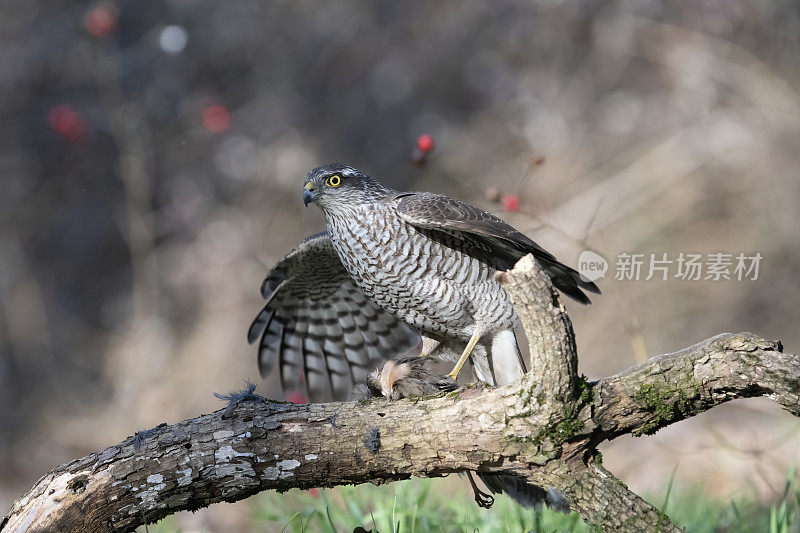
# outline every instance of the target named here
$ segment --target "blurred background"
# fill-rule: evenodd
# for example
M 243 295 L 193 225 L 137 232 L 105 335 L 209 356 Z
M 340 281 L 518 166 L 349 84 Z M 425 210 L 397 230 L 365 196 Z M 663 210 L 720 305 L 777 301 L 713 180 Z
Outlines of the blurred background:
M 304 237 L 322 229 L 321 214 L 301 204 L 302 179 L 310 168 L 329 161 L 349 162 L 396 188 L 437 191 L 469 201 L 501 216 L 573 266 L 582 250 L 595 250 L 611 264 L 592 307 L 567 303 L 577 332 L 581 371 L 591 378 L 612 374 L 658 354 L 674 351 L 721 332 L 746 330 L 782 340 L 788 353 L 800 350 L 798 288 L 800 209 L 800 7 L 796 1 L 695 0 L 674 2 L 569 0 L 448 2 L 362 2 L 157 0 L 100 3 L 4 0 L 0 6 L 0 295 L 0 509 L 4 510 L 50 467 L 120 441 L 136 431 L 220 408 L 212 393 L 239 387 L 250 378 L 264 395 L 281 396 L 276 380 L 259 378 L 254 349 L 245 342 L 246 329 L 261 305 L 258 288 L 266 270 Z M 778 496 L 791 466 L 799 461 L 799 423 L 764 400 L 735 402 L 647 437 L 621 439 L 604 447 L 605 465 L 641 494 L 657 491 L 674 475 L 674 489 L 700 486 L 706 496 L 725 499 L 740 493 L 767 503 Z M 681 280 L 673 263 L 668 280 L 614 280 L 619 253 L 763 255 L 757 280 Z M 176 519 L 184 530 L 238 527 L 242 504 L 224 504 Z M 433 151 L 414 154 L 419 135 L 433 136 Z

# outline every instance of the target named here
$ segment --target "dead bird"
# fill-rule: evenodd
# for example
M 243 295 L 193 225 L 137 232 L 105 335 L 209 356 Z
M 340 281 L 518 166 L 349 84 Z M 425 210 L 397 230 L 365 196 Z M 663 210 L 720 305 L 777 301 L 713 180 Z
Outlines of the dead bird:
M 456 390 L 458 386 L 450 376 L 436 373 L 433 369 L 431 358 L 414 356 L 387 360 L 380 368 L 370 373 L 366 380 L 366 385 L 362 384 L 354 391 L 353 399 L 368 399 L 374 397 L 383 397 L 394 400 L 432 395 Z M 543 503 L 560 512 L 569 513 L 569 505 L 565 498 L 557 491 L 551 488 L 546 489 L 526 483 L 524 479 L 510 474 L 500 474 L 478 473 L 479 477 L 492 493 L 505 492 L 515 501 L 524 507 L 540 509 Z M 474 496 L 475 501 L 482 508 L 491 508 L 494 502 L 494 497 L 480 490 L 471 473 L 466 471 Z
M 366 384 L 371 397 L 385 397 L 392 400 L 432 395 L 456 390 L 458 386 L 450 376 L 436 373 L 432 367 L 433 360 L 428 357 L 413 356 L 396 359 L 391 359 L 385 362 L 381 368 L 375 370 L 368 375 Z

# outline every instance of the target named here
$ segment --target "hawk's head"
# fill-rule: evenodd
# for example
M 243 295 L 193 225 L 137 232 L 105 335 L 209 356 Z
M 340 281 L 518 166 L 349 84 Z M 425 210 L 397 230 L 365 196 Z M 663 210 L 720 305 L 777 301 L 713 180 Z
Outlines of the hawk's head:
M 310 171 L 305 178 L 303 200 L 306 206 L 310 203 L 316 203 L 323 209 L 338 205 L 353 203 L 359 204 L 375 198 L 377 193 L 381 193 L 386 190 L 375 180 L 356 168 L 337 163 L 332 163 L 315 168 Z

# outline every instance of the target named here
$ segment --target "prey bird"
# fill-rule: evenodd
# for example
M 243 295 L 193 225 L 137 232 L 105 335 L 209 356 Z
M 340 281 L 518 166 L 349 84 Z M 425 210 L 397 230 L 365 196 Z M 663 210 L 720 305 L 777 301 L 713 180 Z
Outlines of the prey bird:
M 433 371 L 431 357 L 410 356 L 387 360 L 382 367 L 373 371 L 367 376 L 366 385 L 369 396 L 374 397 L 384 397 L 390 400 L 428 396 L 457 390 L 458 386 L 450 376 L 437 374 Z
M 395 400 L 440 394 L 457 390 L 457 386 L 452 377 L 435 373 L 432 364 L 432 358 L 413 356 L 387 360 L 380 368 L 371 372 L 367 377 L 365 384 L 357 384 L 350 399 L 356 400 L 385 397 L 390 400 Z M 492 493 L 505 492 L 521 505 L 538 509 L 544 504 L 558 512 L 569 513 L 569 504 L 562 494 L 551 488 L 545 489 L 528 483 L 520 477 L 510 474 L 479 474 L 480 478 Z M 473 492 L 475 502 L 482 508 L 491 508 L 494 502 L 494 498 L 480 489 L 470 471 L 465 471 Z
M 326 230 L 308 238 L 270 270 L 260 289 L 267 302 L 248 331 L 248 342 L 259 340 L 258 363 L 262 376 L 266 376 L 277 363 L 283 388 L 303 388 L 311 400 L 326 397 L 345 399 L 355 383 L 363 382 L 369 371 L 401 353 L 420 355 L 457 361 L 449 375 L 455 380 L 466 362 L 471 361 L 474 377 L 497 387 L 518 380 L 526 371 L 514 331 L 520 320 L 505 290 L 495 278 L 495 271 L 511 269 L 519 258 L 531 253 L 561 292 L 583 304 L 591 303 L 584 291 L 599 293 L 599 289 L 526 236 L 492 214 L 460 201 L 434 193 L 393 191 L 356 168 L 336 163 L 313 168 L 304 179 L 303 198 L 305 205 L 316 204 L 325 216 Z
M 458 388 L 452 377 L 438 374 L 433 371 L 431 357 L 423 357 L 414 356 L 387 360 L 382 367 L 371 372 L 368 376 L 365 384 L 357 384 L 350 398 L 355 400 L 384 397 L 390 400 L 397 400 L 405 398 L 412 398 L 454 391 Z M 494 502 L 494 498 L 480 489 L 474 479 L 471 472 L 466 473 L 472 489 L 476 503 L 483 508 L 491 508 Z M 500 482 L 498 491 L 502 491 L 502 478 L 498 476 L 483 476 L 491 480 L 496 479 Z M 545 502 L 546 498 L 538 497 L 535 502 Z M 541 497 L 541 492 L 536 494 Z

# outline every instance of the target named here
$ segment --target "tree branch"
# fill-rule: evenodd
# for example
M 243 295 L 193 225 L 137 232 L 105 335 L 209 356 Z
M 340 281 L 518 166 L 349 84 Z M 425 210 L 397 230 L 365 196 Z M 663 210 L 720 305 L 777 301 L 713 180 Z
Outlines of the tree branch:
M 536 472 L 534 476 L 528 475 L 529 482 L 542 484 L 548 482 L 555 485 L 569 500 L 574 509 L 580 513 L 586 521 L 599 527 L 606 531 L 628 531 L 633 532 L 656 531 L 663 533 L 682 531 L 660 511 L 628 489 L 626 485 L 593 459 L 585 462 L 569 462 L 565 463 L 553 462 Z
M 676 527 L 596 462 L 596 444 L 627 433 L 646 434 L 734 398 L 766 395 L 797 416 L 800 363 L 797 356 L 781 353 L 779 342 L 769 342 L 749 333 L 721 335 L 677 353 L 663 356 L 591 385 L 578 377 L 572 327 L 547 277 L 533 260 L 522 260 L 513 271 L 500 275 L 521 317 L 532 346 L 531 371 L 519 382 L 500 388 L 472 386 L 444 396 L 412 400 L 300 405 L 263 400 L 241 403 L 226 420 L 222 410 L 172 425 L 163 425 L 107 449 L 55 468 L 36 483 L 0 522 L 0 532 L 43 531 L 128 531 L 181 510 L 193 510 L 216 502 L 240 500 L 263 490 L 316 487 L 369 482 L 378 483 L 416 476 L 432 477 L 465 470 L 518 474 L 535 484 L 560 490 L 586 520 L 606 528 L 627 531 L 653 530 L 676 531 Z
M 528 377 L 531 381 L 545 385 L 543 392 L 549 401 L 552 397 L 559 399 L 567 398 L 575 393 L 577 385 L 577 352 L 572 324 L 567 314 L 560 297 L 549 278 L 534 260 L 531 254 L 520 260 L 513 270 L 497 273 L 496 277 L 504 285 L 520 317 L 527 336 L 530 348 L 530 357 Z
M 622 434 L 630 433 L 637 436 L 652 433 L 665 426 L 692 416 L 733 399 L 761 396 L 768 397 L 796 416 L 800 416 L 800 362 L 797 355 L 782 353 L 783 348 L 780 341 L 768 341 L 750 333 L 722 334 L 675 353 L 660 356 L 614 376 L 600 380 L 595 388 L 597 400 L 593 405 L 593 420 L 596 425 L 595 439 L 610 440 Z

